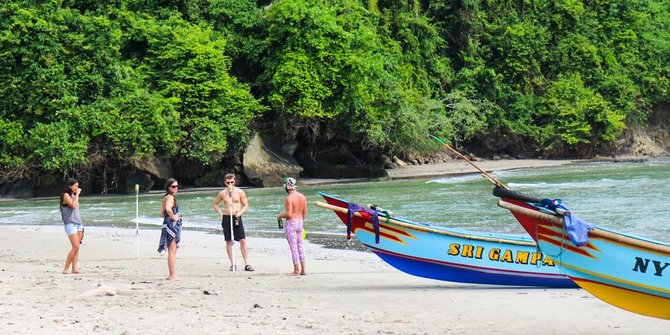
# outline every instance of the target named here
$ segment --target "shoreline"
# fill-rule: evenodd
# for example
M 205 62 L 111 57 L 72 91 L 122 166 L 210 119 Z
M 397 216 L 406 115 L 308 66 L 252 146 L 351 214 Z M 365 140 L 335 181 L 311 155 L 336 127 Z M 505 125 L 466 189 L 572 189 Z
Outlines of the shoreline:
M 463 160 L 456 159 L 450 162 L 415 165 L 409 165 L 386 170 L 388 177 L 346 178 L 298 178 L 298 185 L 309 186 L 331 185 L 370 182 L 381 182 L 387 180 L 395 180 L 414 179 L 476 174 L 481 173 Z M 540 168 L 547 168 L 594 163 L 643 163 L 652 160 L 669 160 L 670 156 L 621 156 L 619 157 L 599 157 L 591 159 L 560 159 L 556 160 L 540 159 L 509 159 L 491 160 L 483 159 L 473 162 L 488 173 L 509 170 Z M 219 191 L 222 187 L 185 187 L 179 191 L 185 193 L 215 191 Z M 0 197 L 0 202 L 6 202 L 26 200 L 52 200 L 59 196 L 44 196 L 42 197 L 22 198 Z M 99 197 L 131 196 L 135 193 L 116 193 L 112 194 L 84 194 L 88 196 Z M 151 190 L 143 194 L 161 194 L 163 190 Z M 245 189 L 264 188 L 253 186 L 241 186 L 240 188 Z
M 667 327 L 667 321 L 633 314 L 606 304 L 582 290 L 492 286 L 454 283 L 415 277 L 393 269 L 372 253 L 325 248 L 306 241 L 307 276 L 287 277 L 292 267 L 286 241 L 280 239 L 254 238 L 249 241 L 249 259 L 256 272 L 230 272 L 221 236 L 193 231 L 184 231 L 176 262 L 179 281 L 166 281 L 166 257 L 158 255 L 156 249 L 160 232 L 140 234 L 140 257 L 136 258 L 136 237 L 134 231 L 103 228 L 87 229 L 80 257 L 81 275 L 60 274 L 69 245 L 62 229 L 42 226 L 4 227 L 0 229 L 0 241 L 5 247 L 0 250 L 0 329 L 13 334 L 56 333 L 74 332 L 112 334 L 159 334 L 171 329 L 200 333 L 297 334 L 339 333 L 348 334 L 486 334 L 490 333 L 521 334 L 540 332 L 544 334 L 571 334 L 578 328 L 580 334 L 636 334 L 642 329 L 650 333 L 664 333 Z M 243 263 L 236 244 L 236 263 Z

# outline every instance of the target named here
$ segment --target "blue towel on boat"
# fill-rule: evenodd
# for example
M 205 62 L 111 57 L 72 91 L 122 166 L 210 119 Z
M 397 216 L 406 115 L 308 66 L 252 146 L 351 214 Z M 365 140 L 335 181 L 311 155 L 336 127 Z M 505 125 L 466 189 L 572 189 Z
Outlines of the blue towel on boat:
M 352 231 L 351 222 L 355 212 L 364 212 L 369 214 L 371 219 L 371 223 L 372 223 L 375 234 L 375 243 L 380 244 L 378 215 L 376 210 L 373 210 L 363 206 L 353 203 L 348 203 L 348 209 L 347 232 L 347 239 L 351 239 L 351 229 Z
M 582 246 L 588 243 L 588 231 L 594 229 L 596 226 L 575 216 L 560 200 L 544 199 L 541 202 L 545 207 L 553 211 L 559 208 L 567 211 L 571 215 L 564 215 L 563 218 L 566 231 L 573 244 L 577 246 Z

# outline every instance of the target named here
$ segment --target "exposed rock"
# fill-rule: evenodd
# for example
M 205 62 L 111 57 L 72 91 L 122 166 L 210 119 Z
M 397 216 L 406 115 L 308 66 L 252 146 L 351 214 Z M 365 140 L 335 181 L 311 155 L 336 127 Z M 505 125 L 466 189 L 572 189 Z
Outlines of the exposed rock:
M 396 156 L 394 155 L 392 159 L 394 160 L 392 161 L 400 167 L 406 167 L 407 165 L 407 163 L 406 163 L 402 160 Z
M 616 144 L 616 154 L 622 155 L 651 156 L 658 156 L 667 153 L 670 143 L 670 141 L 667 141 L 670 133 L 666 130 L 659 129 L 655 130 L 647 129 L 643 130 L 639 129 L 629 128 L 626 133 Z
M 319 147 L 299 148 L 295 155 L 300 161 L 305 170 L 305 172 L 309 177 L 320 178 L 378 178 L 387 176 L 385 166 L 388 159 L 385 161 L 382 155 L 372 152 L 359 151 L 356 155 L 343 142 L 331 147 Z
M 385 169 L 389 169 L 396 168 L 398 165 L 391 160 L 392 159 L 387 156 L 383 156 L 383 165 Z
M 34 196 L 33 188 L 34 186 L 34 182 L 27 179 L 23 179 L 16 182 L 9 184 L 2 185 L 0 188 L 0 193 L 7 197 L 12 198 L 29 198 Z
M 139 170 L 144 171 L 157 178 L 165 180 L 173 176 L 172 166 L 167 158 L 148 157 L 144 157 L 134 156 L 129 159 L 128 162 L 130 165 Z
M 209 170 L 200 162 L 190 159 L 174 159 L 172 166 L 172 173 L 174 174 L 168 177 L 177 177 L 180 182 L 191 183 L 200 176 Z
M 149 174 L 145 172 L 139 172 L 139 171 L 133 174 L 129 174 L 126 178 L 125 186 L 124 189 L 127 194 L 135 193 L 135 185 L 139 185 L 139 190 L 141 193 L 145 193 L 152 189 L 155 183 Z
M 196 179 L 195 184 L 196 187 L 224 186 L 224 177 L 227 172 L 220 170 L 211 171 L 204 174 Z M 236 173 L 236 180 L 238 185 L 242 184 L 240 178 L 239 180 Z
M 302 173 L 303 169 L 294 158 L 280 150 L 274 149 L 257 134 L 251 140 L 245 149 L 243 157 L 244 172 L 249 182 L 257 186 L 269 187 L 272 186 L 280 186 L 282 183 L 282 177 L 291 176 L 297 177 Z

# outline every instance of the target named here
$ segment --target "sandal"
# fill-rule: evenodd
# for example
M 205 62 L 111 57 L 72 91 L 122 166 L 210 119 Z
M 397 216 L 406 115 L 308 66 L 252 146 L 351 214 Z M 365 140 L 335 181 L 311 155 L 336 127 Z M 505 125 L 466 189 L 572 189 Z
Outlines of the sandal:
M 246 265 L 244 269 L 246 271 L 254 271 L 253 267 L 250 265 Z
M 231 265 L 230 269 L 231 273 L 232 271 L 236 271 L 237 268 L 236 265 Z

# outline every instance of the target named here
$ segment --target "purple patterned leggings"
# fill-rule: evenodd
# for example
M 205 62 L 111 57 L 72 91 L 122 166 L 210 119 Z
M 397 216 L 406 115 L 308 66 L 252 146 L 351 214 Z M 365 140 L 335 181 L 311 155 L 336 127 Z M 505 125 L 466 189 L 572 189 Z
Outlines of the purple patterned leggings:
M 286 236 L 290 249 L 292 255 L 293 265 L 298 264 L 305 259 L 303 250 L 302 241 L 303 221 L 297 220 L 286 220 L 285 225 L 285 230 Z

